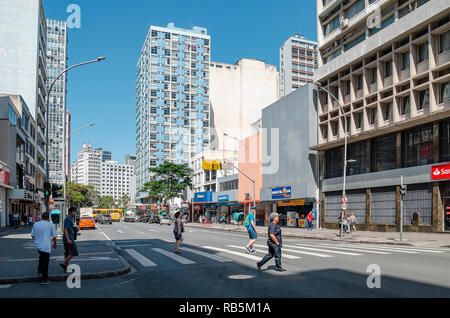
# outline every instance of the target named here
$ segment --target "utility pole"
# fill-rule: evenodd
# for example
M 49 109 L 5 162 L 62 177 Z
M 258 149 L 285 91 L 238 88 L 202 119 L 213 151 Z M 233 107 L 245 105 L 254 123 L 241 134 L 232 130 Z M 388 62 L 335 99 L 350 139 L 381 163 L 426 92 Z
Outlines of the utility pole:
M 401 194 L 400 203 L 400 241 L 404 240 L 403 239 L 403 202 L 404 196 L 406 193 L 406 185 L 403 184 L 403 174 L 402 176 L 401 174 L 400 196 Z

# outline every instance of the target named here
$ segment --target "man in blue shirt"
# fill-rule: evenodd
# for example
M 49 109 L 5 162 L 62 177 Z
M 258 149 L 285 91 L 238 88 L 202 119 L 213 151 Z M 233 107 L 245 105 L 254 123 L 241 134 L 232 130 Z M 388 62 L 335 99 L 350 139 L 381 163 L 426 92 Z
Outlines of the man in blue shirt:
M 246 220 L 244 224 L 246 226 L 249 236 L 250 239 L 248 244 L 245 248 L 247 252 L 248 253 L 252 253 L 252 254 L 256 252 L 253 248 L 253 246 L 257 239 L 257 233 L 255 223 L 255 216 L 256 210 L 253 206 L 247 216 Z
M 57 234 L 54 226 L 49 220 L 49 213 L 45 211 L 42 215 L 42 221 L 35 223 L 32 229 L 31 234 L 34 241 L 39 254 L 38 274 L 41 275 L 41 285 L 48 285 L 48 267 L 50 258 L 51 248 L 51 238 L 53 241 L 53 249 L 56 249 L 57 245 L 56 240 Z
M 64 269 L 66 273 L 69 262 L 73 257 L 78 255 L 77 247 L 75 243 L 74 222 L 74 218 L 76 211 L 76 207 L 70 207 L 67 216 L 64 221 L 64 229 L 63 240 L 65 253 L 64 254 L 65 258 L 64 262 L 59 265 Z

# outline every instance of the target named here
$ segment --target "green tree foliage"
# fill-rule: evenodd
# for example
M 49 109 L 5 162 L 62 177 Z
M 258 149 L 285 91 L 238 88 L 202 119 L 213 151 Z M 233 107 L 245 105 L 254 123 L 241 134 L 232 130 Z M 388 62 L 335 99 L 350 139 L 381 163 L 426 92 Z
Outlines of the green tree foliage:
M 115 204 L 114 198 L 111 196 L 102 196 L 100 200 L 99 207 L 99 208 L 104 209 L 110 209 L 114 207 L 114 202 Z
M 70 204 L 79 207 L 90 207 L 94 205 L 95 196 L 99 193 L 92 186 L 88 185 L 82 185 L 72 182 L 66 182 L 66 197 Z

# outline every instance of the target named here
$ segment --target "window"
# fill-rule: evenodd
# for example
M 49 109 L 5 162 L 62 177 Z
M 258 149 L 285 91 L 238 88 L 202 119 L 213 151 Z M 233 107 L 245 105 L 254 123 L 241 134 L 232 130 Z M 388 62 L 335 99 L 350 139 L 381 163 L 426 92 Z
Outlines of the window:
M 444 104 L 442 103 L 449 104 L 450 102 L 450 81 L 443 83 L 440 84 L 439 100 L 439 104 Z
M 419 96 L 417 108 L 419 110 L 427 108 L 429 105 L 429 93 L 428 88 L 427 90 L 421 91 L 419 92 Z
M 370 71 L 370 84 L 372 84 L 376 83 L 377 77 L 377 70 L 376 68 L 372 68 Z
M 372 139 L 371 144 L 371 171 L 374 172 L 396 169 L 397 165 L 396 162 L 396 152 L 397 154 L 396 145 L 396 135 L 395 134 Z
M 450 48 L 450 30 L 444 33 L 439 36 L 439 54 L 441 54 L 449 50 Z
M 362 112 L 361 112 L 354 114 L 355 127 L 356 129 L 360 129 L 362 125 Z
M 344 84 L 345 94 L 346 96 L 350 94 L 350 81 L 345 81 Z
M 337 148 L 325 151 L 325 177 L 326 179 L 331 178 L 341 177 L 343 171 L 342 167 L 343 161 L 343 149 L 344 148 L 341 147 Z
M 408 68 L 409 68 L 410 65 L 409 60 L 409 51 L 404 53 L 401 56 L 401 69 L 402 71 Z
M 337 121 L 335 121 L 331 123 L 331 127 L 333 136 L 337 136 L 338 134 L 338 130 L 339 126 Z
M 403 132 L 402 136 L 403 154 L 403 167 L 409 167 L 429 164 L 433 163 L 433 126 L 426 126 L 412 129 Z
M 384 105 L 384 120 L 386 121 L 390 120 L 391 116 L 392 108 L 392 102 L 389 102 Z
M 406 96 L 401 98 L 400 109 L 400 115 L 402 116 L 406 114 L 407 113 L 409 113 L 410 109 L 410 96 Z
M 390 61 L 385 62 L 384 74 L 384 78 L 386 78 L 392 76 L 392 60 L 388 60 Z
M 326 125 L 322 126 L 322 137 L 323 139 L 327 139 L 328 137 L 328 127 L 329 126 Z
M 348 144 L 347 155 L 347 160 L 355 160 L 355 162 L 347 162 L 347 175 L 354 175 L 359 174 L 366 173 L 366 142 L 365 141 L 361 142 Z
M 325 36 L 326 36 L 338 28 L 339 28 L 340 24 L 340 15 L 338 14 L 335 18 L 326 25 L 323 28 L 323 32 Z
M 428 42 L 426 42 L 418 46 L 418 53 L 417 58 L 418 56 L 417 63 L 421 63 L 427 60 L 428 60 Z
M 368 118 L 369 116 L 368 120 L 370 125 L 372 125 L 376 123 L 376 108 L 372 108 L 368 110 Z
M 361 90 L 363 87 L 363 75 L 359 75 L 357 76 L 356 87 L 357 85 L 356 89 L 358 90 Z
M 357 14 L 363 10 L 364 10 L 365 6 L 365 0 L 360 0 L 358 1 L 348 8 L 345 14 L 346 18 L 350 19 Z
M 450 161 L 450 120 L 446 120 L 446 121 L 441 122 L 439 128 L 439 135 L 440 139 L 439 143 L 440 151 L 440 162 L 449 161 Z

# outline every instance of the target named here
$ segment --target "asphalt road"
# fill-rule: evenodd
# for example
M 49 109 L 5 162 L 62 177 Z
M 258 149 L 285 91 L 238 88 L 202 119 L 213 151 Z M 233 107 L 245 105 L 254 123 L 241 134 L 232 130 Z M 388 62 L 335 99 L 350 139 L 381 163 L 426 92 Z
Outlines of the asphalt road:
M 69 289 L 64 282 L 52 282 L 45 287 L 35 283 L 14 284 L 0 287 L 0 297 L 42 297 L 44 291 L 46 297 L 94 297 L 199 298 L 252 298 L 256 297 L 271 298 L 346 297 L 450 297 L 450 250 L 403 247 L 372 244 L 353 244 L 336 242 L 299 239 L 283 239 L 282 262 L 287 272 L 275 272 L 274 260 L 269 261 L 260 273 L 256 269 L 256 261 L 262 258 L 267 251 L 266 238 L 261 236 L 256 243 L 257 254 L 248 255 L 243 248 L 248 242 L 248 236 L 244 234 L 186 227 L 181 255 L 174 254 L 173 226 L 155 224 L 129 223 L 120 222 L 109 225 L 100 225 L 94 230 L 83 230 L 80 240 L 102 245 L 112 244 L 116 250 L 133 268 L 132 273 L 112 278 L 83 280 L 80 288 Z M 380 272 L 379 279 L 374 277 L 374 268 Z

